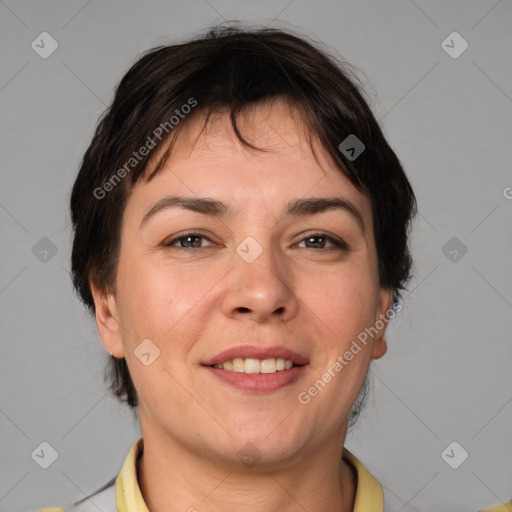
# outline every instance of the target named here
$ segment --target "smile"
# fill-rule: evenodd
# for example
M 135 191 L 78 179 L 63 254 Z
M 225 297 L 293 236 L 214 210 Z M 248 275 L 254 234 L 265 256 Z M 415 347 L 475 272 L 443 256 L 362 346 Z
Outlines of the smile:
M 225 384 L 243 391 L 254 393 L 269 393 L 293 384 L 306 372 L 309 365 L 309 358 L 284 346 L 277 346 L 266 347 L 254 345 L 243 345 L 231 347 L 212 357 L 202 361 L 201 366 L 217 379 Z
M 235 359 L 224 361 L 223 363 L 211 365 L 212 367 L 235 372 L 251 374 L 270 374 L 290 369 L 295 366 L 296 366 L 292 360 L 287 360 L 283 358 L 267 358 L 262 360 L 253 358 L 235 358 Z

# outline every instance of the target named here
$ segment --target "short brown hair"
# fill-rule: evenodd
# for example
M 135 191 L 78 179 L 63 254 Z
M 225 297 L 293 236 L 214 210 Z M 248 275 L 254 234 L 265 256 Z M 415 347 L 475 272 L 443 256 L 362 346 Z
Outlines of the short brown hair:
M 267 28 L 250 30 L 222 26 L 211 29 L 206 35 L 184 43 L 159 47 L 149 50 L 130 68 L 117 87 L 113 102 L 100 119 L 91 143 L 85 154 L 72 191 L 70 207 L 74 233 L 72 253 L 72 276 L 75 289 L 90 311 L 94 311 L 90 280 L 104 290 L 114 291 L 120 239 L 121 220 L 130 190 L 141 178 L 149 181 L 164 164 L 182 127 L 198 112 L 205 114 L 205 125 L 212 112 L 220 108 L 228 108 L 234 131 L 241 143 L 255 149 L 239 132 L 236 119 L 242 111 L 265 100 L 281 98 L 301 109 L 309 128 L 333 158 L 342 173 L 371 200 L 380 285 L 393 290 L 395 304 L 410 276 L 412 262 L 408 245 L 410 222 L 417 208 L 414 194 L 397 157 L 386 141 L 377 122 L 350 72 L 350 68 L 303 38 L 281 30 Z M 133 407 L 137 406 L 138 399 L 125 359 L 111 357 L 109 364 L 110 388 L 118 398 Z M 365 146 L 364 151 L 354 160 L 338 148 L 348 136 L 356 136 Z M 155 147 L 167 150 L 150 174 L 146 173 Z M 186 116 L 184 106 L 192 106 L 194 101 L 200 107 Z M 142 155 L 141 148 L 151 146 L 151 150 Z

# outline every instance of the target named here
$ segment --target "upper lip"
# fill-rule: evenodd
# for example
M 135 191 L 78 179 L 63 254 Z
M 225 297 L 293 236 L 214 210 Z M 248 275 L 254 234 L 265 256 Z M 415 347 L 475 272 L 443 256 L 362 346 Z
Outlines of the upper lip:
M 251 358 L 255 359 L 282 358 L 286 360 L 290 360 L 297 365 L 303 365 L 309 362 L 306 357 L 294 351 L 282 346 L 264 347 L 260 347 L 248 345 L 229 348 L 211 358 L 204 361 L 200 364 L 208 366 L 219 364 L 238 358 Z

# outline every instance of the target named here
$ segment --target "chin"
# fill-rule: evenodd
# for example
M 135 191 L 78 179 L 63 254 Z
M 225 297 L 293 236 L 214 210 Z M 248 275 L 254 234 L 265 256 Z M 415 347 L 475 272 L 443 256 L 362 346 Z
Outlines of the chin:
M 232 446 L 228 456 L 229 462 L 241 465 L 249 468 L 260 469 L 267 472 L 276 470 L 278 464 L 282 464 L 286 465 L 287 462 L 291 462 L 291 457 L 296 454 L 297 447 L 269 446 L 269 442 L 265 445 L 260 442 L 253 442 L 249 440 L 241 442 L 235 446 L 241 446 L 238 450 Z M 226 457 L 226 451 L 222 455 Z
M 278 435 L 275 430 L 269 429 L 255 431 L 251 434 L 241 435 L 237 434 L 230 444 L 229 450 L 234 457 L 245 465 L 249 466 L 274 465 L 278 463 L 287 461 L 296 454 L 302 443 L 297 439 L 295 439 L 290 436 Z

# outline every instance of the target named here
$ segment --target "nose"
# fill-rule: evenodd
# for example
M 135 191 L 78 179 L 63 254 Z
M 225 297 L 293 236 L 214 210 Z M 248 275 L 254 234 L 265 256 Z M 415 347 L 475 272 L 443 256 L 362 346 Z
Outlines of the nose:
M 295 317 L 299 308 L 299 303 L 296 295 L 292 288 L 290 269 L 287 269 L 284 261 L 278 261 L 276 256 L 271 249 L 267 246 L 255 261 L 247 262 L 236 252 L 233 256 L 233 266 L 227 277 L 225 292 L 222 299 L 221 308 L 223 314 L 231 318 L 246 319 L 259 323 L 269 322 L 277 320 L 284 322 L 288 321 Z

